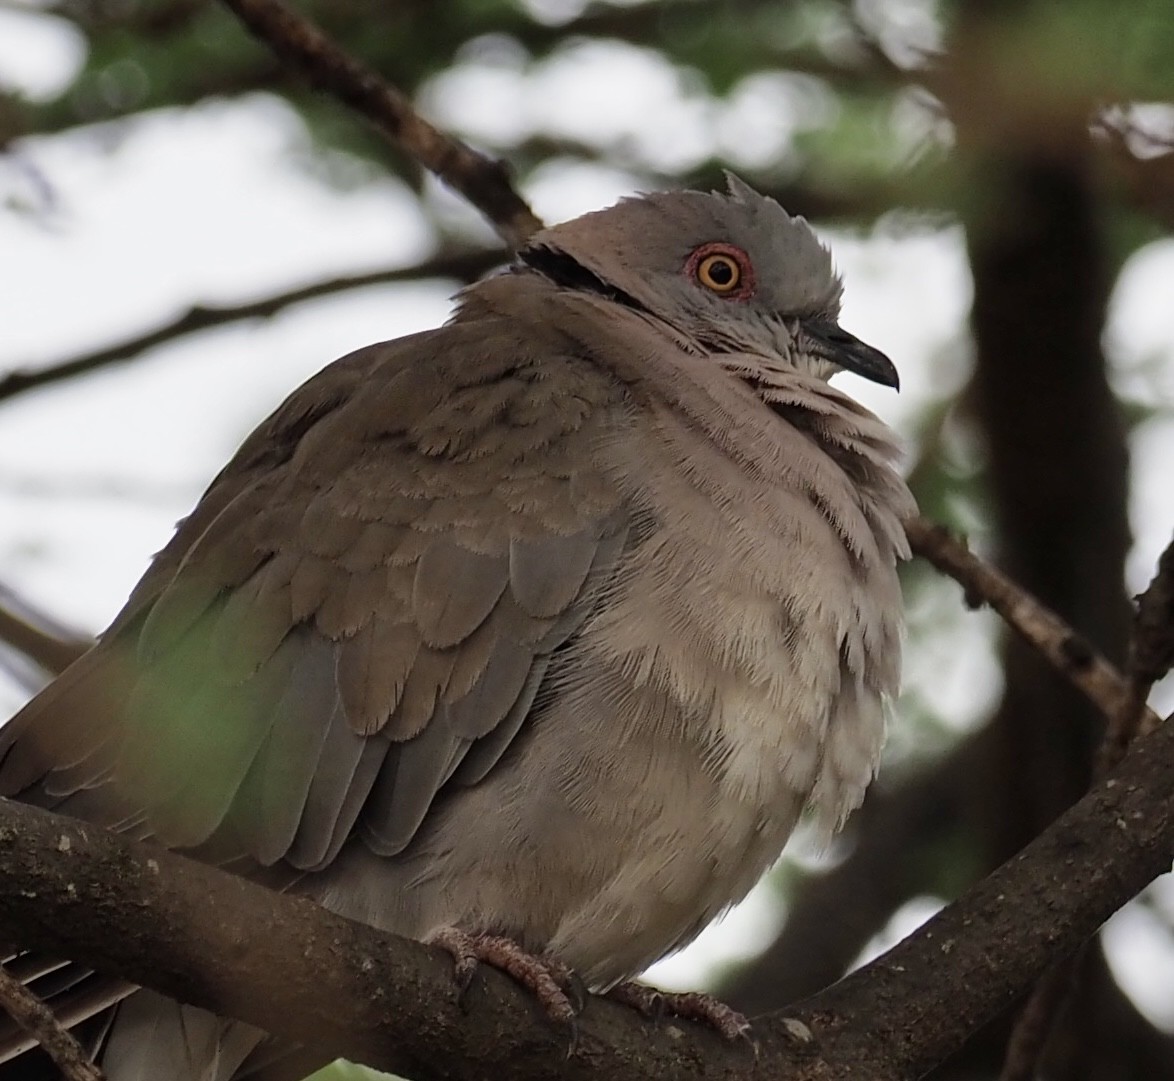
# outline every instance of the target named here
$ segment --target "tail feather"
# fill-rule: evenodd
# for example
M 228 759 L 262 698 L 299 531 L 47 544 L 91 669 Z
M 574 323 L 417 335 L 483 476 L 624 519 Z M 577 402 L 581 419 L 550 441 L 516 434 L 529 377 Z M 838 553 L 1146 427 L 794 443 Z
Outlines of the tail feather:
M 99 1056 L 99 1063 L 109 1076 L 120 1081 L 158 1081 L 165 1078 L 181 1078 L 196 1081 L 231 1081 L 240 1065 L 267 1036 L 264 1032 L 241 1022 L 223 1018 L 201 1009 L 180 1003 L 145 989 L 125 1001 L 119 1008 L 119 1015 Z
M 59 1025 L 71 1031 L 89 1057 L 114 1081 L 298 1081 L 328 1062 L 320 1053 L 279 1040 L 252 1026 L 180 1003 L 127 982 L 107 977 L 75 963 L 32 953 L 23 953 L 4 960 L 5 969 L 51 1007 Z M 0 1012 L 0 1081 L 59 1081 L 59 1071 L 30 1036 L 14 1020 Z

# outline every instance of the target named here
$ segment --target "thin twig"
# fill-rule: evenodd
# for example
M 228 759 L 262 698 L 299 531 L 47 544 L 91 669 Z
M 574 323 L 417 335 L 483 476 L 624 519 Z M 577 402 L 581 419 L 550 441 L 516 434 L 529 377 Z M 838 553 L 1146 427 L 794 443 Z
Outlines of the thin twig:
M 117 364 L 187 334 L 247 319 L 268 318 L 287 308 L 309 300 L 374 285 L 433 277 L 452 277 L 464 281 L 471 280 L 503 260 L 500 252 L 476 249 L 443 253 L 417 266 L 386 268 L 359 274 L 340 277 L 276 293 L 251 302 L 225 306 L 198 305 L 153 329 L 112 345 L 34 370 L 15 369 L 0 379 L 0 402 L 24 392 Z
M 403 94 L 345 52 L 318 27 L 277 0 L 223 0 L 236 16 L 285 63 L 302 74 L 311 84 L 331 94 L 367 118 L 377 131 L 471 202 L 486 215 L 506 242 L 515 247 L 543 225 L 513 187 L 505 164 L 477 152 L 423 120 Z
M 1154 714 L 1145 707 L 1152 687 L 1174 666 L 1174 539 L 1159 558 L 1157 572 L 1146 590 L 1138 597 L 1128 656 L 1128 680 L 1117 707 L 1109 715 L 1109 722 L 1095 762 L 1094 780 L 1102 779 L 1121 761 L 1135 736 L 1152 731 Z M 1048 1040 L 1059 1015 L 1075 989 L 1087 946 L 1087 942 L 1076 954 L 1057 963 L 1038 981 L 1015 1022 L 1008 1044 L 999 1081 L 1029 1081 L 1036 1076 Z
M 965 542 L 944 527 L 915 517 L 904 524 L 912 550 L 963 586 L 969 605 L 988 604 L 1020 635 L 1043 654 L 1048 661 L 1110 719 L 1117 712 L 1126 696 L 1127 684 L 1120 672 L 1083 637 L 1052 611 L 1000 572 L 970 552 Z M 1157 716 L 1144 709 L 1147 724 L 1159 723 Z
M 60 1025 L 53 1013 L 37 996 L 0 966 L 0 1005 L 22 1029 L 35 1039 L 57 1067 L 65 1081 L 104 1081 L 104 1074 L 90 1060 L 73 1036 Z

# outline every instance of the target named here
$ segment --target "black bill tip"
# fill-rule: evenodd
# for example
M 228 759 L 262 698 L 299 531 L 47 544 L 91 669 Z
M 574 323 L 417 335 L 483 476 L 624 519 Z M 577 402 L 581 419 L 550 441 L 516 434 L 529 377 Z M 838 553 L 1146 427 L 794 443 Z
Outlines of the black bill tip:
M 803 334 L 811 344 L 814 352 L 845 370 L 850 371 L 872 381 L 899 390 L 900 382 L 896 367 L 886 355 L 843 329 L 835 322 L 823 320 L 806 320 L 801 324 Z

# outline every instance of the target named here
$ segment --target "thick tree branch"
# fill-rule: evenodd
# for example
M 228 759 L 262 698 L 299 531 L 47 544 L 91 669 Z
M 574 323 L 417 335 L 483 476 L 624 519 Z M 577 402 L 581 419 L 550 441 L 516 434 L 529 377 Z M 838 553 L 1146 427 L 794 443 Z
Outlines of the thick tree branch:
M 464 143 L 440 131 L 417 114 L 408 99 L 330 40 L 318 27 L 277 0 L 223 0 L 254 35 L 266 43 L 285 64 L 299 72 L 313 85 L 326 91 L 368 119 L 376 130 L 484 212 L 506 242 L 515 247 L 542 225 L 514 188 L 504 164 L 479 154 Z
M 1168 867 L 1174 846 L 1174 726 L 1166 725 L 1138 740 L 1118 770 L 1021 853 L 883 958 L 788 1012 L 813 1030 L 815 1043 L 795 1045 L 794 1027 L 778 1014 L 757 1021 L 758 1056 L 687 1025 L 651 1026 L 620 1006 L 592 999 L 580 1022 L 578 1040 L 568 1053 L 568 1034 L 534 1018 L 532 1003 L 503 977 L 491 972 L 475 983 L 466 1014 L 456 1000 L 450 965 L 440 952 L 339 918 L 302 899 L 282 897 L 223 872 L 24 805 L 4 803 L 0 812 L 0 937 L 67 956 L 192 1002 L 243 1018 L 286 1037 L 421 1080 L 511 1075 L 513 1079 L 741 1079 L 914 1078 L 958 1048 L 975 1028 L 1020 995 L 1054 957 L 1073 951 L 1108 916 Z
M 326 280 L 272 294 L 254 301 L 224 306 L 198 305 L 149 331 L 133 336 L 118 343 L 36 369 L 15 368 L 0 379 L 0 402 L 28 391 L 125 362 L 147 351 L 191 333 L 244 320 L 270 318 L 285 309 L 310 300 L 368 286 L 437 277 L 470 281 L 503 260 L 502 253 L 490 249 L 442 253 L 417 266 L 388 268 Z
M 1109 718 L 1120 708 L 1127 691 L 1126 682 L 1116 668 L 1094 649 L 1090 643 L 1038 600 L 1001 572 L 972 554 L 965 543 L 944 527 L 916 517 L 904 523 L 912 550 L 963 586 L 968 604 L 974 607 L 987 603 L 1019 634 L 1040 652 L 1066 678 Z M 1145 709 L 1142 703 L 1150 725 L 1158 724 L 1160 718 Z
M 540 1019 L 527 995 L 498 973 L 486 969 L 476 978 L 463 1007 L 458 1001 L 450 958 L 443 952 L 339 918 L 305 900 L 274 894 L 254 884 L 153 847 L 131 843 L 92 825 L 73 822 L 24 805 L 0 802 L 0 938 L 68 956 L 191 1002 L 253 1022 L 290 1039 L 424 1081 L 433 1078 L 615 1078 L 729 1076 L 754 1062 L 748 1046 L 729 1047 L 702 1028 L 651 1027 L 631 1010 L 593 999 L 581 1021 L 576 1046 L 569 1056 L 571 1034 Z M 777 1066 L 794 1060 L 793 1051 L 767 1029 L 762 1053 Z

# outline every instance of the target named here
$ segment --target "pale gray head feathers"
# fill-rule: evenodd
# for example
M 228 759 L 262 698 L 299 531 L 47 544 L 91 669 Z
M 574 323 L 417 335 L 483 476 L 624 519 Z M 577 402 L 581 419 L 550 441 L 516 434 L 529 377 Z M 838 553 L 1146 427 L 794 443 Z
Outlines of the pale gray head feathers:
M 897 372 L 885 356 L 841 329 L 837 322 L 843 288 L 828 252 L 803 218 L 791 216 L 775 201 L 763 196 L 729 173 L 729 193 L 665 192 L 624 199 L 615 205 L 539 232 L 519 255 L 520 267 L 538 271 L 563 286 L 601 293 L 669 324 L 675 332 L 743 377 L 771 382 L 775 376 L 797 371 L 827 379 L 843 368 L 890 386 L 897 386 Z M 740 281 L 726 292 L 702 284 L 705 256 L 735 259 Z

